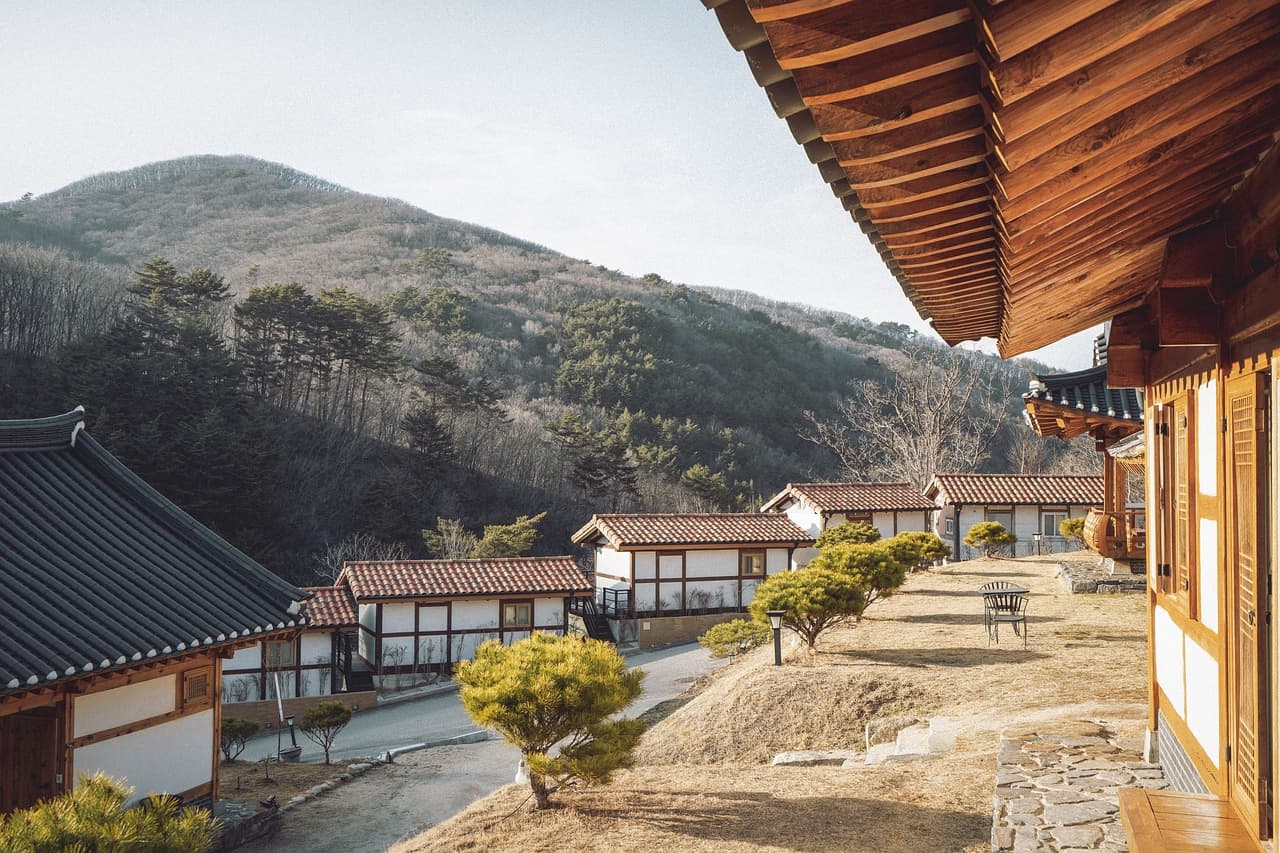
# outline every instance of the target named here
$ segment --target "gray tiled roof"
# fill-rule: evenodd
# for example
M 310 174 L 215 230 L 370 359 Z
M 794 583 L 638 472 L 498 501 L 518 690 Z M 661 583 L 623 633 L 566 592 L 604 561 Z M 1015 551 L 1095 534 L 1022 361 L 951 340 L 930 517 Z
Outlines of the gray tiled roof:
M 1022 396 L 1024 400 L 1038 400 L 1082 411 L 1141 424 L 1143 420 L 1143 405 L 1140 391 L 1132 388 L 1113 389 L 1107 383 L 1107 366 L 1105 362 L 1087 369 L 1069 373 L 1045 375 L 1036 375 L 1029 391 Z
M 147 485 L 83 431 L 83 413 L 79 411 L 38 420 L 0 421 L 0 610 L 4 619 L 0 637 L 0 694 L 64 681 L 74 677 L 164 659 L 192 650 L 225 644 L 302 624 L 296 604 L 307 594 L 281 580 L 213 533 Z

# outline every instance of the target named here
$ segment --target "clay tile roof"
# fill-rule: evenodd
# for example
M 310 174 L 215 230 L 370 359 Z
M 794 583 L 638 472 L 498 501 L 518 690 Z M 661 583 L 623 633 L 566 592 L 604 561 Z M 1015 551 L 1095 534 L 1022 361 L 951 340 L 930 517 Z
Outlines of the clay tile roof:
M 390 598 L 442 598 L 483 595 L 544 594 L 564 594 L 590 591 L 591 587 L 585 575 L 570 556 L 464 559 L 460 560 L 368 561 L 346 563 L 338 584 L 348 583 L 355 600 Z
M 1133 388 L 1110 388 L 1107 382 L 1107 366 L 1105 362 L 1088 369 L 1064 374 L 1036 375 L 1028 392 L 1022 395 L 1030 414 L 1034 430 L 1043 437 L 1069 437 L 1055 419 L 1061 414 L 1055 409 L 1066 409 L 1068 416 L 1078 412 L 1078 417 L 1092 425 L 1101 421 L 1122 422 L 1129 430 L 1138 431 L 1143 421 L 1143 401 L 1141 391 Z M 1050 408 L 1040 416 L 1038 404 L 1048 404 Z M 1071 430 L 1075 435 L 1083 430 Z
M 358 623 L 357 609 L 349 587 L 345 585 L 329 587 L 313 587 L 305 588 L 313 596 L 305 602 L 305 612 L 310 627 L 319 628 L 337 628 L 356 627 Z
M 667 514 L 597 514 L 572 537 L 577 544 L 586 544 L 603 537 L 615 548 L 646 546 L 780 544 L 804 546 L 813 543 L 812 537 L 784 515 L 773 513 L 671 513 Z
M 977 505 L 1102 505 L 1104 492 L 1102 476 L 1080 475 L 959 474 L 938 474 L 926 492 L 936 496 L 940 491 L 947 502 Z
M 779 509 L 789 499 L 801 499 L 821 512 L 915 511 L 936 509 L 936 505 L 913 486 L 907 483 L 874 483 L 825 482 L 790 484 L 766 503 L 761 509 L 768 511 Z

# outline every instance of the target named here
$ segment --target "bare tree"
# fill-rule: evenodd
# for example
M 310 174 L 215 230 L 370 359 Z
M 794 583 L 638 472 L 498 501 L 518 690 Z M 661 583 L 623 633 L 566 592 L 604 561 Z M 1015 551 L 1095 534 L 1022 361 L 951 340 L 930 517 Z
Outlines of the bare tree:
M 1049 439 L 1040 437 L 1029 428 L 1014 429 L 1007 451 L 1010 472 L 1021 474 L 1042 474 L 1055 462 Z
M 341 572 L 344 564 L 350 561 L 381 560 L 402 560 L 408 558 L 408 548 L 402 543 L 385 541 L 364 532 L 350 534 L 338 542 L 329 545 L 317 555 L 314 573 L 319 581 L 326 584 L 333 584 Z
M 905 480 L 923 490 L 938 471 L 972 472 L 985 458 L 1004 416 L 1000 397 L 1004 386 L 993 363 L 969 352 L 950 350 L 927 343 L 914 343 L 904 348 L 905 359 L 888 383 L 865 381 L 854 384 L 849 395 L 839 406 L 839 417 L 830 421 L 821 420 L 812 412 L 804 412 L 809 426 L 799 433 L 803 439 L 830 449 L 838 458 L 844 475 L 856 480 Z
M 1096 449 L 1094 437 L 1086 434 L 1062 443 L 1062 451 L 1051 465 L 1047 473 L 1059 474 L 1101 475 L 1103 465 L 1103 454 Z

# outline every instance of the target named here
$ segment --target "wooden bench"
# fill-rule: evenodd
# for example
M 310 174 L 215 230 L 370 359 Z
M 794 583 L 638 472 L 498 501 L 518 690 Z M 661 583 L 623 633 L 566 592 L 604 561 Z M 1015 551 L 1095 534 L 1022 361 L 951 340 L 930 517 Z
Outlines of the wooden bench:
M 1249 834 L 1231 806 L 1224 798 L 1135 788 L 1123 788 L 1118 792 L 1120 813 L 1127 836 L 1131 853 L 1189 853 L 1193 851 L 1206 851 L 1258 853 L 1262 848 Z

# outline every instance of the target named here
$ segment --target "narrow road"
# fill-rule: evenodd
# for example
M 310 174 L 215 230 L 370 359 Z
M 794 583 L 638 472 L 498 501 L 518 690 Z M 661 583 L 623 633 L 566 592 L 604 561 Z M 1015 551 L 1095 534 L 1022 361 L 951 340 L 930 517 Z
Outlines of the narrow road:
M 519 753 L 514 747 L 498 739 L 481 743 L 444 747 L 406 754 L 389 767 L 381 768 L 284 814 L 282 830 L 276 837 L 239 848 L 246 853 L 306 853 L 310 851 L 381 851 L 396 841 L 419 832 L 465 809 L 469 804 L 513 780 Z M 390 748 L 450 737 L 476 730 L 454 693 L 358 713 L 339 737 L 335 757 L 354 757 L 381 753 Z M 714 661 L 696 644 L 629 656 L 628 663 L 647 672 L 643 693 L 626 711 L 635 716 L 683 692 L 696 679 L 718 668 L 725 661 Z M 245 755 L 275 753 L 275 734 L 253 740 Z M 318 750 L 302 738 L 305 758 L 319 760 Z

